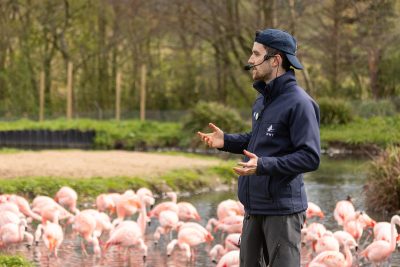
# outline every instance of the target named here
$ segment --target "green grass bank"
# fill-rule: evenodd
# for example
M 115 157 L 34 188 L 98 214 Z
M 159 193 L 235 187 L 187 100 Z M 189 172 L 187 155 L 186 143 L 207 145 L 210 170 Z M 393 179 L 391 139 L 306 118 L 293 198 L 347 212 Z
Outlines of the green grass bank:
M 37 129 L 58 130 L 78 129 L 83 131 L 88 130 L 96 130 L 96 135 L 94 149 L 113 149 L 117 148 L 131 150 L 141 150 L 161 148 L 188 148 L 183 144 L 188 144 L 195 134 L 189 135 L 182 130 L 182 123 L 176 122 L 163 122 L 149 121 L 143 122 L 136 120 L 126 120 L 119 122 L 113 120 L 107 121 L 101 121 L 85 119 L 70 120 L 59 119 L 41 122 L 37 122 L 28 120 L 21 120 L 9 122 L 0 122 L 0 131 L 13 130 L 33 130 Z M 400 143 L 400 115 L 387 117 L 357 118 L 350 123 L 321 126 L 321 145 L 325 149 L 338 144 L 346 145 L 350 148 L 355 148 L 358 146 L 363 146 L 374 145 L 383 148 L 393 144 Z

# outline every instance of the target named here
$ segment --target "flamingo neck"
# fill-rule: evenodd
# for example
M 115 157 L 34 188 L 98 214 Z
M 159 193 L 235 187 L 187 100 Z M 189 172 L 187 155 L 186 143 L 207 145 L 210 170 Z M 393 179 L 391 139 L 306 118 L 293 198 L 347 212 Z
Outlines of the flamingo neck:
M 344 246 L 345 258 L 346 262 L 346 266 L 351 267 L 352 265 L 352 255 L 350 251 L 349 247 L 346 243 Z

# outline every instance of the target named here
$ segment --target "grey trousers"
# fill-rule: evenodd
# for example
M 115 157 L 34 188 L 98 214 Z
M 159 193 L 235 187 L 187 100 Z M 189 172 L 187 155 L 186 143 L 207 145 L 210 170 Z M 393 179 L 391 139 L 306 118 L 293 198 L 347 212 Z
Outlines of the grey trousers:
M 301 262 L 300 252 L 301 244 L 301 229 L 305 220 L 305 212 L 301 212 L 295 214 L 278 216 L 260 215 L 251 215 L 245 214 L 242 233 L 240 241 L 240 267 L 257 267 L 261 266 L 278 267 L 299 267 Z

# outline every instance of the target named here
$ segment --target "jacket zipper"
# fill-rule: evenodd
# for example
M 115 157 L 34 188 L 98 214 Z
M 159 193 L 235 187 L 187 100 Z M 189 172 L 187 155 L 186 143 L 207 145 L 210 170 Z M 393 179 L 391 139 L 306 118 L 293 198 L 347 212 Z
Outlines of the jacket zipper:
M 263 109 L 261 110 L 260 114 L 261 115 L 257 118 L 261 120 L 260 121 L 257 125 L 257 127 L 255 133 L 255 138 L 252 140 L 254 140 L 252 143 L 252 147 L 251 151 L 248 147 L 248 151 L 254 152 L 254 148 L 257 137 L 264 111 L 267 107 L 267 104 L 269 104 L 269 100 L 266 96 L 265 98 L 265 104 Z M 250 178 L 251 177 L 247 176 L 247 194 L 246 198 L 248 205 L 250 211 L 251 211 L 251 207 L 249 194 L 250 188 L 249 184 Z

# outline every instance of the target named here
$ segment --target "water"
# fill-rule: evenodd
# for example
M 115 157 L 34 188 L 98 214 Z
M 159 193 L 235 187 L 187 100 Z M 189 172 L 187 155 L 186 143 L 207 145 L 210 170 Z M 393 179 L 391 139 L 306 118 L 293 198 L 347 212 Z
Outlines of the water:
M 202 244 L 195 249 L 195 261 L 188 263 L 182 250 L 176 247 L 171 257 L 166 257 L 166 245 L 172 239 L 163 237 L 156 246 L 153 242 L 153 235 L 158 223 L 153 219 L 152 224 L 147 228 L 146 241 L 148 248 L 148 259 L 143 263 L 140 248 L 132 248 L 129 254 L 115 247 L 111 247 L 108 252 L 104 254 L 102 258 L 95 258 L 91 246 L 87 246 L 88 256 L 82 256 L 80 238 L 72 236 L 69 227 L 59 251 L 59 257 L 49 256 L 46 248 L 42 243 L 29 249 L 22 245 L 8 249 L 8 254 L 18 253 L 33 261 L 38 266 L 78 266 L 82 267 L 91 266 L 107 266 L 111 267 L 124 266 L 144 266 L 148 267 L 163 266 L 173 267 L 188 266 L 216 266 L 209 259 L 208 252 L 212 246 L 221 241 L 221 237 L 218 233 L 212 245 Z M 309 200 L 319 205 L 325 214 L 325 218 L 321 221 L 329 230 L 335 231 L 340 229 L 333 218 L 332 214 L 336 201 L 344 199 L 350 194 L 354 199 L 356 210 L 366 210 L 365 199 L 363 192 L 363 187 L 365 179 L 366 160 L 335 160 L 323 158 L 320 169 L 316 172 L 307 174 L 305 178 L 307 195 Z M 206 225 L 208 219 L 215 216 L 218 203 L 228 198 L 236 199 L 236 187 L 227 191 L 221 192 L 204 193 L 192 196 L 180 197 L 177 201 L 190 201 L 198 210 L 202 218 L 201 224 Z M 378 221 L 389 220 L 388 214 L 367 212 L 371 217 Z M 384 266 L 400 266 L 400 252 L 395 252 L 392 257 L 391 265 L 387 264 Z M 365 262 L 361 262 L 352 266 L 371 266 Z M 303 258 L 303 266 L 307 260 Z M 366 243 L 361 245 L 366 246 Z

